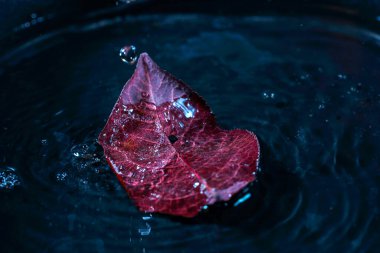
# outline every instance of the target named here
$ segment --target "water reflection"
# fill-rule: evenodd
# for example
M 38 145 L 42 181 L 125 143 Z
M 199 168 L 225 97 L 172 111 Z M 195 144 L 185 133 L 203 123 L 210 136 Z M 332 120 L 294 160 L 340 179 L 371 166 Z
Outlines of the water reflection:
M 192 118 L 195 116 L 196 110 L 191 104 L 188 98 L 179 98 L 173 102 L 173 106 L 181 110 L 183 114 L 186 118 Z

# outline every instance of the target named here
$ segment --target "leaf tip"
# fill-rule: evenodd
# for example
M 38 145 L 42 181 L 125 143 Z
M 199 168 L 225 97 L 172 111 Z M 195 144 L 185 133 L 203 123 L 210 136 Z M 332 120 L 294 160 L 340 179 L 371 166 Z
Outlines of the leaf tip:
M 140 54 L 137 65 L 137 68 L 142 67 L 146 68 L 147 67 L 148 69 L 154 67 L 152 66 L 156 66 L 156 64 L 151 58 L 148 53 L 144 52 Z

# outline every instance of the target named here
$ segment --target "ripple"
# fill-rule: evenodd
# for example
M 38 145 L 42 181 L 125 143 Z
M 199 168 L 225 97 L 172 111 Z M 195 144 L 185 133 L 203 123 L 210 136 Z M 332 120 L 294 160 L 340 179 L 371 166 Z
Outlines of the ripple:
M 84 252 L 195 252 L 229 252 L 237 250 L 244 252 L 284 252 L 307 251 L 365 252 L 375 249 L 379 236 L 379 177 L 377 154 L 380 149 L 378 132 L 379 88 L 375 84 L 380 77 L 377 70 L 366 66 L 377 66 L 378 42 L 366 37 L 368 33 L 350 23 L 295 17 L 216 17 L 201 15 L 172 16 L 149 15 L 106 20 L 107 29 L 89 24 L 77 25 L 30 45 L 35 48 L 32 65 L 22 50 L 32 50 L 26 46 L 13 54 L 14 64 L 6 67 L 0 77 L 6 92 L 0 100 L 4 124 L 0 130 L 1 144 L 0 190 L 6 189 L 0 211 L 5 220 L 2 224 L 14 240 L 25 239 L 17 252 L 63 252 L 77 250 Z M 120 46 L 125 44 L 126 32 L 137 46 L 148 51 L 157 62 L 188 83 L 207 100 L 222 126 L 229 129 L 244 128 L 255 132 L 260 139 L 262 154 L 258 179 L 228 202 L 211 206 L 198 217 L 190 220 L 155 214 L 149 215 L 138 211 L 107 165 L 96 139 L 124 83 L 132 73 L 132 69 L 124 67 L 114 56 Z M 172 34 L 173 30 L 181 31 L 180 35 Z M 12 244 L 6 250 L 13 252 Z

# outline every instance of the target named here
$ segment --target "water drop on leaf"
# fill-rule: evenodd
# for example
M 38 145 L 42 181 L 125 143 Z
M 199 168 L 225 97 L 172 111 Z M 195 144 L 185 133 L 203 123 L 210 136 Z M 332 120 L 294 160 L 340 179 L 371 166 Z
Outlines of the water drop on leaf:
M 174 143 L 179 139 L 174 135 L 169 135 L 168 137 L 169 141 L 173 144 Z

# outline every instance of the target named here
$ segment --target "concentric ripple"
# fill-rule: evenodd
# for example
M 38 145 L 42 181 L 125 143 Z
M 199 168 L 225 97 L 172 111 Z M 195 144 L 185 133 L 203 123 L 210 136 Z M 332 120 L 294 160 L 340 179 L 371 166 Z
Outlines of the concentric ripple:
M 7 176 L 17 179 L 17 185 L 0 189 L 1 244 L 7 252 L 296 252 L 374 252 L 379 246 L 379 194 L 380 176 L 378 156 L 380 149 L 379 113 L 380 109 L 380 58 L 379 35 L 348 21 L 313 17 L 229 17 L 190 15 L 116 17 L 118 18 L 64 28 L 25 47 L 17 48 L 2 57 L 0 79 L 3 89 L 0 100 L 1 106 L 0 183 Z M 256 133 L 262 146 L 261 170 L 256 181 L 229 202 L 208 207 L 200 216 L 191 220 L 138 212 L 108 167 L 96 139 L 133 68 L 119 62 L 118 53 L 120 46 L 131 43 L 150 54 L 160 65 L 184 80 L 208 101 L 222 127 L 248 129 Z

